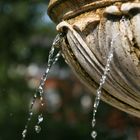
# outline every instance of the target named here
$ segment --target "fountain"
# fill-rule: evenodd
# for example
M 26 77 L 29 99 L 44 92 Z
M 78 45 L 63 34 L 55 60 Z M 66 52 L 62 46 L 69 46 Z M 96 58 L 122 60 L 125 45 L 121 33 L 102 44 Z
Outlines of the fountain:
M 33 113 L 32 109 L 36 99 L 39 98 L 42 106 L 44 105 L 43 100 L 44 85 L 47 79 L 49 71 L 52 66 L 58 59 L 61 54 L 80 80 L 85 85 L 90 89 L 92 93 L 96 95 L 94 105 L 93 111 L 92 126 L 94 128 L 96 123 L 96 115 L 99 104 L 101 99 L 107 103 L 121 110 L 137 117 L 140 117 L 140 48 L 140 30 L 139 26 L 140 18 L 140 0 L 79 0 L 75 0 L 73 3 L 73 0 L 50 0 L 48 11 L 51 18 L 57 24 L 57 30 L 59 33 L 56 37 L 53 44 L 49 55 L 47 68 L 45 73 L 42 78 L 38 89 L 34 96 L 30 109 L 28 119 L 22 134 L 22 140 L 26 140 L 25 139 L 27 133 L 28 125 L 31 120 Z M 35 126 L 35 130 L 38 134 L 41 130 L 40 124 L 43 120 L 42 114 L 38 114 L 38 123 Z M 97 131 L 93 130 L 91 134 L 92 138 L 96 139 L 97 135 Z M 55 48 L 59 48 L 61 50 L 54 56 Z
M 65 35 L 64 39 L 60 48 L 63 56 L 66 61 L 71 68 L 82 82 L 85 85 L 90 89 L 93 94 L 96 94 L 96 91 L 100 85 L 100 79 L 103 73 L 106 66 L 106 59 L 108 55 L 111 48 L 111 43 L 113 40 L 113 58 L 111 64 L 111 70 L 102 89 L 102 94 L 101 99 L 107 103 L 115 107 L 136 117 L 140 117 L 140 51 L 140 29 L 139 25 L 140 21 L 140 0 L 75 0 L 51 0 L 48 9 L 48 13 L 51 18 L 57 24 L 57 30 Z

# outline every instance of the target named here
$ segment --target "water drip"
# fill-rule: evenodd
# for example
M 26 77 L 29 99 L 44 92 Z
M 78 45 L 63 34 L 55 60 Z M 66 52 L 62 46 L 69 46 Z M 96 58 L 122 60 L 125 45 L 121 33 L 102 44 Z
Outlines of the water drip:
M 22 140 L 26 137 L 27 129 L 24 129 L 22 133 Z
M 96 139 L 97 135 L 97 132 L 96 131 L 92 131 L 91 135 L 93 139 Z
M 42 120 L 44 119 L 42 115 L 42 114 L 38 116 L 38 124 L 44 121 Z
M 35 129 L 36 133 L 40 133 L 41 129 L 42 128 L 38 125 L 35 125 Z
M 44 105 L 43 100 L 44 87 L 47 79 L 48 77 L 48 75 L 52 66 L 56 63 L 59 58 L 61 54 L 61 51 L 58 51 L 56 55 L 54 55 L 55 49 L 59 47 L 60 47 L 60 46 L 62 42 L 62 38 L 61 34 L 58 34 L 54 40 L 52 47 L 49 53 L 48 61 L 46 70 L 42 77 L 38 88 L 36 92 L 33 97 L 33 99 L 30 106 L 29 112 L 29 116 L 27 120 L 27 122 L 24 129 L 22 133 L 22 140 L 25 140 L 27 133 L 29 122 L 31 121 L 33 114 L 33 109 L 32 111 L 35 102 L 38 97 L 40 101 L 40 105 L 42 106 Z M 42 114 L 39 114 L 38 117 L 38 121 L 36 125 L 35 124 L 35 129 L 36 133 L 40 133 L 41 129 L 40 123 L 43 122 L 43 118 L 44 119 Z

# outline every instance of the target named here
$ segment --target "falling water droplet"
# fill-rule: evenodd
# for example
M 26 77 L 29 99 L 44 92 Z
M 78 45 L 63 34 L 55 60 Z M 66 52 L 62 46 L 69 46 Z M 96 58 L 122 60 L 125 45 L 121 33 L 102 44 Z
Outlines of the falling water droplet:
M 43 121 L 43 117 L 42 114 L 38 116 L 38 124 L 42 122 Z
M 43 97 L 41 95 L 40 100 L 43 101 Z
M 22 138 L 25 138 L 26 137 L 27 129 L 24 129 L 22 133 Z
M 30 112 L 30 116 L 34 115 L 33 114 L 33 112 Z
M 43 92 L 43 87 L 41 86 L 39 86 L 38 91 L 41 95 Z
M 46 70 L 46 73 L 48 73 L 50 69 L 48 67 Z
M 96 131 L 92 131 L 91 135 L 93 139 L 96 139 L 97 135 L 97 132 Z
M 38 125 L 36 125 L 35 128 L 36 133 L 40 133 L 41 129 L 42 128 Z
M 98 107 L 98 104 L 96 102 L 94 105 L 94 108 Z
M 92 127 L 94 128 L 96 123 L 96 119 L 93 119 L 92 122 Z

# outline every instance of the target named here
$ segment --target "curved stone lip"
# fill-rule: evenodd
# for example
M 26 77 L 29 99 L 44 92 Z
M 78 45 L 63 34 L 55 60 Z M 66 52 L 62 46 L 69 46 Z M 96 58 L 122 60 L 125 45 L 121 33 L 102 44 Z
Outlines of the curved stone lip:
M 80 14 L 84 12 L 90 11 L 90 10 L 108 6 L 117 2 L 121 2 L 124 3 L 122 2 L 133 1 L 131 0 L 93 0 L 95 1 L 91 0 L 50 0 L 50 2 L 48 8 L 48 14 L 52 20 L 53 21 L 56 23 L 58 23 L 62 21 L 62 20 L 66 20 L 76 16 L 76 15 Z

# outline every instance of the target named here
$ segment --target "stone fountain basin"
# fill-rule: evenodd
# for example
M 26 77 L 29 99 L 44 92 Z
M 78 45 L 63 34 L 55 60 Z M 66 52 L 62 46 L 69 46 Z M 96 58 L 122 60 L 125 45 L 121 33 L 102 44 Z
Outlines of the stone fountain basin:
M 114 55 L 113 59 L 111 63 L 110 73 L 103 88 L 102 100 L 115 107 L 123 111 L 133 115 L 140 118 L 140 1 L 138 0 L 128 1 L 130 0 L 95 0 L 93 3 L 93 0 L 51 0 L 48 9 L 48 13 L 53 21 L 58 24 L 57 28 L 59 32 L 64 32 L 66 36 L 61 47 L 62 52 L 65 60 L 75 73 L 85 86 L 86 85 L 90 90 L 95 95 L 100 82 L 101 77 L 104 71 L 108 54 L 112 45 L 114 49 Z

